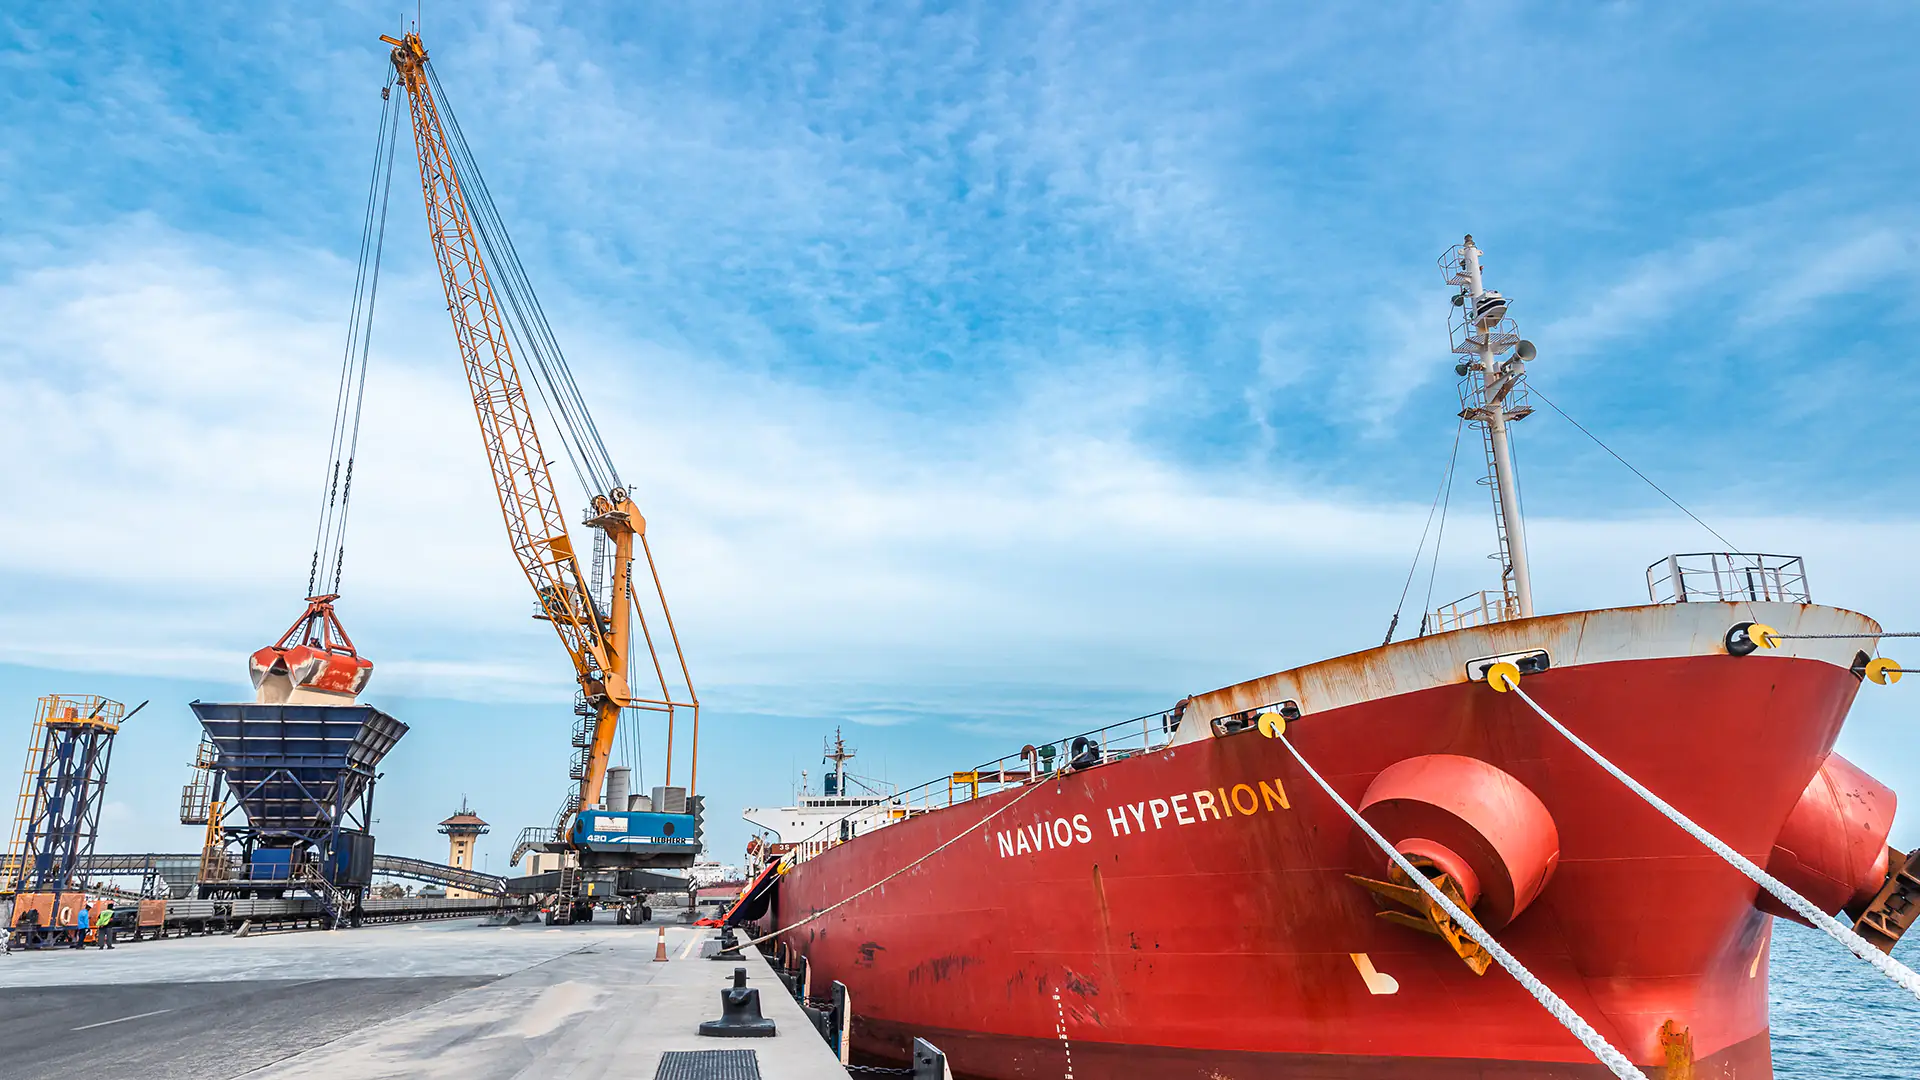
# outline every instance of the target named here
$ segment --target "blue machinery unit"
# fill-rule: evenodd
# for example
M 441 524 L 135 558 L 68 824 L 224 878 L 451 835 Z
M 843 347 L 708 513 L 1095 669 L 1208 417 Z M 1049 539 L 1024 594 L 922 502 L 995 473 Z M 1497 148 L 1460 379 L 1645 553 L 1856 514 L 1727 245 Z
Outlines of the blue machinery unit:
M 660 813 L 641 811 L 609 811 L 591 809 L 575 816 L 570 836 L 574 848 L 595 853 L 619 853 L 630 857 L 640 865 L 674 865 L 678 860 L 662 857 L 685 856 L 689 866 L 699 852 L 699 821 L 694 813 Z
M 409 727 L 375 707 L 361 705 L 208 703 L 190 704 L 214 750 L 214 780 L 198 889 L 200 898 L 281 897 L 289 891 L 306 891 L 318 897 L 336 922 L 357 922 L 373 872 L 372 799 L 378 765 Z M 245 823 L 233 820 L 236 809 Z

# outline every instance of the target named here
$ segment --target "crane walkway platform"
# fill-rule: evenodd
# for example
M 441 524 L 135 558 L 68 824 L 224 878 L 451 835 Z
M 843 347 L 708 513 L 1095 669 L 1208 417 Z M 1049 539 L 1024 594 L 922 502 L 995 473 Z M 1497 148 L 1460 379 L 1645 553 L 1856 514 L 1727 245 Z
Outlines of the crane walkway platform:
M 475 919 L 243 938 L 184 938 L 103 952 L 58 950 L 0 958 L 0 1075 L 149 1079 L 159 1077 L 366 1080 L 394 1077 L 442 1077 L 481 1080 L 515 1077 L 652 1078 L 665 1051 L 752 1049 L 763 1080 L 845 1080 L 847 1074 L 763 959 L 750 949 L 739 963 L 702 959 L 710 929 L 667 926 L 668 963 L 655 962 L 657 925 L 483 926 Z M 720 992 L 737 966 L 745 966 L 779 1032 L 775 1038 L 738 1040 L 699 1037 L 697 1024 L 720 1016 Z

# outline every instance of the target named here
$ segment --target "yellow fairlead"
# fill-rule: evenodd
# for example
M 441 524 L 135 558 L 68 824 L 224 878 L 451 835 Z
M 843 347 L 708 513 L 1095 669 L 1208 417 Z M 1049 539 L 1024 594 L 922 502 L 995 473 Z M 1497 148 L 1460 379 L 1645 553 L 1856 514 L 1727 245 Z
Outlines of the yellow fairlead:
M 1512 663 L 1502 661 L 1490 665 L 1485 672 L 1485 681 L 1497 691 L 1505 692 L 1517 686 L 1520 678 L 1520 670 Z
M 1864 673 L 1866 678 L 1881 686 L 1899 682 L 1903 672 L 1898 662 L 1888 657 L 1879 657 L 1869 661 L 1865 666 Z

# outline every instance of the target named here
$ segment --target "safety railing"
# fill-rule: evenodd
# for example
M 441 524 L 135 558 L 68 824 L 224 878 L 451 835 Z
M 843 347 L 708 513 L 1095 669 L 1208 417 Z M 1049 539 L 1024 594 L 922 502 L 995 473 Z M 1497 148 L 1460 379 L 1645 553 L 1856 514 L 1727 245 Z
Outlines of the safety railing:
M 561 830 L 557 827 L 529 826 L 522 829 L 511 854 L 509 865 L 518 866 L 522 858 L 530 851 L 548 851 L 560 840 Z
M 179 818 L 181 824 L 204 826 L 208 823 L 211 801 L 211 787 L 209 774 L 196 771 L 192 778 L 182 789 Z
M 197 749 L 190 781 L 182 787 L 179 819 L 181 824 L 206 826 L 211 808 L 212 776 L 218 762 L 217 747 L 204 733 Z
M 1709 552 L 1671 555 L 1647 568 L 1649 595 L 1653 603 L 1673 603 L 1727 601 L 1811 603 L 1803 561 L 1800 557 L 1763 553 Z
M 349 916 L 354 898 L 353 894 L 339 888 L 329 881 L 316 865 L 304 862 L 297 867 L 293 880 L 319 900 L 332 922 L 336 925 Z
M 875 828 L 970 801 L 999 790 L 1051 778 L 1062 773 L 1135 757 L 1167 746 L 1177 728 L 1176 710 L 1163 710 L 1086 731 L 1050 743 L 1024 746 L 1019 751 L 968 769 L 946 774 L 878 802 L 852 809 L 795 844 L 782 856 L 794 866 Z
M 1438 608 L 1431 614 L 1430 625 L 1432 632 L 1438 633 L 1520 618 L 1517 598 L 1500 591 L 1483 590 L 1468 595 Z

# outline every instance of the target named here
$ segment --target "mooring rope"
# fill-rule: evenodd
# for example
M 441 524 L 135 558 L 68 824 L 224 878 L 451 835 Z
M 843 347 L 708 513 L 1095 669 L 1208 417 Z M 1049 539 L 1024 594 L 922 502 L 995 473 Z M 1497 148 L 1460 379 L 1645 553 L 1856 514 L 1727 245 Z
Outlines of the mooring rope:
M 1894 982 L 1920 998 L 1920 975 L 1867 942 L 1851 929 L 1845 926 L 1708 832 L 1623 771 L 1573 733 L 1522 690 L 1517 679 L 1503 671 L 1494 676 L 1503 679 L 1508 687 L 1578 749 L 1670 820 L 1797 913 L 1821 929 Z
M 1283 733 L 1274 735 L 1314 781 L 1379 848 L 1427 897 L 1442 907 L 1455 924 L 1493 957 L 1518 982 L 1596 1058 L 1622 1080 L 1647 1080 L 1647 1076 L 1610 1043 L 1544 982 L 1481 926 L 1418 870 L 1346 801 L 1308 761 Z
M 1348 803 L 1307 761 L 1282 732 L 1275 736 L 1314 781 L 1342 810 L 1431 900 L 1442 908 L 1464 932 L 1483 948 L 1558 1021 L 1616 1076 L 1624 1080 L 1647 1080 L 1646 1076 L 1622 1053 L 1608 1042 L 1570 1006 L 1501 945 L 1489 932 L 1441 891 Z
M 1011 809 L 1049 781 L 1037 780 L 1027 785 L 1026 789 L 1003 806 L 986 815 L 963 831 L 916 859 L 866 887 L 807 917 L 762 936 L 742 943 L 741 947 L 756 946 L 805 925 L 874 890 L 919 865 L 977 830 L 989 821 Z
M 1794 639 L 1803 640 L 1826 639 L 1867 639 L 1890 638 L 1913 638 L 1920 637 L 1920 631 L 1911 632 L 1846 633 L 1842 634 L 1797 634 L 1771 633 L 1770 637 L 1778 639 Z

